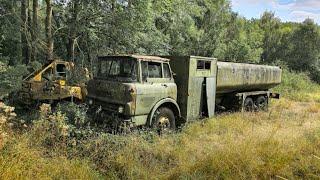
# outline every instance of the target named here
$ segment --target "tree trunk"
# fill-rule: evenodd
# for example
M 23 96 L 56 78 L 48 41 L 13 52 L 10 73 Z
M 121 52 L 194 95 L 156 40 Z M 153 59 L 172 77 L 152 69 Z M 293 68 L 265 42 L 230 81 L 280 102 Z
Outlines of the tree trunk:
M 72 5 L 73 5 L 72 10 L 72 17 L 69 25 L 68 42 L 68 57 L 73 63 L 75 59 L 75 42 L 77 34 L 76 29 L 78 19 L 79 7 L 80 4 L 79 3 L 77 0 L 73 0 Z
M 45 27 L 46 31 L 47 45 L 47 61 L 49 61 L 53 60 L 53 44 L 52 27 L 52 4 L 51 0 L 46 0 L 46 20 Z
M 32 28 L 31 34 L 32 38 L 32 51 L 31 49 L 32 59 L 34 61 L 36 61 L 37 53 L 37 36 L 39 31 L 38 28 L 38 12 L 39 7 L 38 0 L 33 0 L 33 11 Z
M 28 39 L 27 37 L 28 41 L 28 55 L 29 63 L 32 59 L 31 60 L 32 56 L 32 39 L 30 37 L 32 33 L 32 22 L 31 15 L 30 4 L 30 0 L 27 1 L 28 5 L 27 9 L 28 13 L 28 18 L 27 23 L 28 21 L 27 29 Z
M 29 48 L 27 36 L 28 36 L 28 12 L 29 0 L 21 0 L 21 35 L 22 54 L 23 61 L 26 65 L 27 64 L 30 62 L 29 56 L 30 58 L 30 53 Z

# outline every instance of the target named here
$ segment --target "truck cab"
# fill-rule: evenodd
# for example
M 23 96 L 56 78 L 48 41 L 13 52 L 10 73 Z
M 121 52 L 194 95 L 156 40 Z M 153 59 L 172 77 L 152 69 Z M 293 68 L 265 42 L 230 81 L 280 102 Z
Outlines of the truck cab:
M 98 57 L 98 61 L 96 65 L 96 72 L 93 79 L 88 82 L 88 91 L 87 102 L 97 115 L 98 112 L 104 121 L 121 122 L 127 122 L 136 126 L 162 127 L 165 128 L 176 128 L 175 120 L 180 117 L 180 110 L 177 101 L 177 86 L 174 80 L 172 71 L 170 66 L 169 59 L 151 56 L 126 55 L 128 56 L 108 56 Z

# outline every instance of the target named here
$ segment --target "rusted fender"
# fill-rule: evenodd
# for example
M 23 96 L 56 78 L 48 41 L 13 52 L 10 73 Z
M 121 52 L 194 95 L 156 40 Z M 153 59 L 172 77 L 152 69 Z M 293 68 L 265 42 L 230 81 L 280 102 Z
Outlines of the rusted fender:
M 161 106 L 166 103 L 170 103 L 174 105 L 175 106 L 178 113 L 178 117 L 181 117 L 181 112 L 179 106 L 175 100 L 170 98 L 166 98 L 164 99 L 163 99 L 157 102 L 155 106 L 153 106 L 153 107 L 150 114 L 148 118 L 147 125 L 151 126 L 152 124 L 152 118 L 156 110 Z

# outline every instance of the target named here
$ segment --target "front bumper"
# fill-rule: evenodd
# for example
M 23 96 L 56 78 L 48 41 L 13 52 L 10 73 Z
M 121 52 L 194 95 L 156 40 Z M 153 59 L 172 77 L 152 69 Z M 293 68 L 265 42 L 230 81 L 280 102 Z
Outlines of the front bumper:
M 101 100 L 97 98 L 90 97 L 88 96 L 86 100 L 86 102 L 89 106 L 94 107 L 99 107 L 101 110 L 109 112 L 115 114 L 119 114 L 127 116 L 133 116 L 134 114 L 134 110 L 132 104 L 132 102 L 126 102 L 128 103 L 122 102 L 111 102 L 103 100 Z
M 93 122 L 100 127 L 101 127 L 105 128 L 111 132 L 121 132 L 125 130 L 130 130 L 133 126 L 134 128 L 134 123 L 132 123 L 132 117 L 130 116 L 125 116 L 125 115 L 112 110 L 108 110 L 111 108 L 105 109 L 107 108 L 103 109 L 101 106 L 89 106 L 89 117 L 91 117 L 92 122 Z

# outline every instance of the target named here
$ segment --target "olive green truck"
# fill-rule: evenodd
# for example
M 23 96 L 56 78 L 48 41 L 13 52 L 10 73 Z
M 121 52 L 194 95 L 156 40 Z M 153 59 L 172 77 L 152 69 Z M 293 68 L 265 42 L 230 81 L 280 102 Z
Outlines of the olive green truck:
M 213 116 L 217 110 L 231 110 L 238 109 L 244 111 L 263 110 L 267 109 L 270 98 L 279 98 L 279 94 L 273 93 L 269 90 L 280 84 L 282 71 L 280 67 L 239 63 L 223 62 L 219 62 L 215 58 L 211 58 L 192 56 L 169 56 L 165 57 L 130 55 L 124 56 L 108 56 L 98 57 L 97 66 L 97 71 L 93 79 L 88 82 L 88 91 L 87 102 L 93 111 L 104 119 L 111 121 L 116 124 L 121 123 L 129 124 L 133 126 L 141 126 L 154 128 L 173 129 L 187 122 Z

